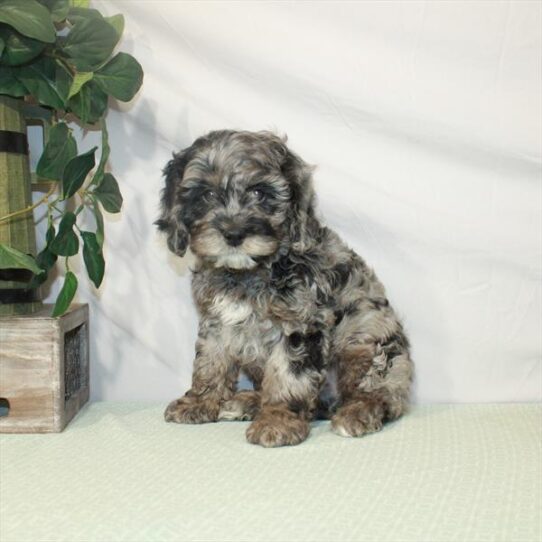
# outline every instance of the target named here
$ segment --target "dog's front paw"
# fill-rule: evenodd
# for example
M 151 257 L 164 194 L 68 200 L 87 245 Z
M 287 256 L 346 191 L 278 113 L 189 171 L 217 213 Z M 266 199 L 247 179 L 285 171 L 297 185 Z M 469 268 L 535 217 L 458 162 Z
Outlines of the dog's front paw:
M 373 433 L 378 431 L 382 428 L 383 422 L 383 413 L 380 408 L 368 405 L 363 402 L 354 402 L 340 408 L 331 420 L 331 428 L 334 433 L 344 437 L 359 437 L 369 433 Z
M 196 424 L 212 422 L 216 422 L 218 418 L 219 408 L 219 403 L 208 399 L 197 399 L 185 396 L 170 403 L 165 411 L 164 416 L 166 422 L 170 422 L 190 424 Z
M 310 427 L 307 421 L 302 419 L 292 412 L 285 408 L 279 407 L 268 407 L 263 409 L 247 429 L 246 436 L 248 441 L 253 444 L 258 444 L 265 447 L 276 447 L 290 445 L 296 445 L 304 441 L 307 437 L 310 431 Z

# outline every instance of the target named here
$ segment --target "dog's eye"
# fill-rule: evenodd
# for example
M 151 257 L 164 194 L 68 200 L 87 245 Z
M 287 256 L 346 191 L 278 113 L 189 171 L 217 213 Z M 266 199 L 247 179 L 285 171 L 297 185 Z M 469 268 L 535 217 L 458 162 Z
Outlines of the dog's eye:
M 203 194 L 203 196 L 204 200 L 209 201 L 207 202 L 214 200 L 216 197 L 216 193 L 214 190 L 208 189 Z
M 257 200 L 260 201 L 264 199 L 265 195 L 263 191 L 261 189 L 257 188 L 252 188 L 251 191 L 252 195 L 254 195 Z

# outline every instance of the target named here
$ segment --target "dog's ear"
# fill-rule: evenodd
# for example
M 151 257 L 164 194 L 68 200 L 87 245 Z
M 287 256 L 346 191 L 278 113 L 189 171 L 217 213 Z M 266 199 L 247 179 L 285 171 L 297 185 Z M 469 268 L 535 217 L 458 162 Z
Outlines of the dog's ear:
M 315 216 L 315 196 L 312 179 L 312 174 L 314 167 L 306 163 L 298 156 L 287 148 L 284 141 L 285 151 L 281 169 L 284 176 L 289 182 L 291 191 L 291 209 L 289 229 L 289 234 L 293 249 L 299 251 L 305 251 L 313 244 L 319 228 L 319 224 Z
M 189 241 L 189 233 L 187 228 L 181 219 L 180 214 L 181 206 L 177 199 L 178 188 L 183 178 L 185 168 L 192 156 L 192 147 L 191 147 L 173 155 L 173 157 L 164 168 L 163 173 L 165 177 L 165 185 L 161 195 L 161 214 L 158 220 L 154 223 L 159 230 L 167 234 L 167 243 L 170 250 L 175 254 L 181 257 L 185 255 Z

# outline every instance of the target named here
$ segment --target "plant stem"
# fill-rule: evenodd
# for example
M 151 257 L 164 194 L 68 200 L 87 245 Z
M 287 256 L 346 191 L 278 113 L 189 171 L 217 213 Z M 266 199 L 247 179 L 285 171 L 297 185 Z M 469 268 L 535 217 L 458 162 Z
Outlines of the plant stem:
M 57 188 L 57 182 L 51 183 L 51 187 L 48 193 L 36 203 L 21 210 L 11 213 L 0 218 L 0 222 L 3 222 L 12 218 L 29 212 L 40 205 L 48 201 L 49 198 Z

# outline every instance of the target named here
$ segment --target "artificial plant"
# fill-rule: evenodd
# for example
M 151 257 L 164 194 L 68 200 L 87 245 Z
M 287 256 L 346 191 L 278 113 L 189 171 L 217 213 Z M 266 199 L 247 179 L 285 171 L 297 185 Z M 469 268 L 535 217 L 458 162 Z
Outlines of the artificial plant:
M 34 275 L 28 287 L 35 288 L 44 282 L 59 257 L 65 259 L 66 271 L 63 285 L 56 300 L 53 315 L 58 316 L 67 310 L 76 292 L 78 283 L 75 273 L 70 269 L 69 258 L 79 253 L 81 247 L 86 270 L 91 281 L 99 288 L 104 275 L 105 263 L 103 254 L 104 224 L 102 209 L 113 214 L 121 211 L 122 199 L 117 180 L 106 168 L 110 150 L 105 118 L 110 97 L 123 101 L 130 101 L 141 86 L 143 75 L 142 67 L 131 55 L 121 52 L 113 54 L 124 29 L 124 18 L 120 14 L 105 18 L 98 10 L 88 8 L 88 0 L 0 0 L 0 94 L 44 107 L 52 111 L 52 124 L 45 147 L 37 165 L 36 174 L 40 182 L 49 184 L 47 194 L 35 204 L 0 217 L 0 226 L 30 212 L 39 205 L 46 205 L 48 222 L 44 249 L 34 257 L 5 244 L 0 244 L 0 269 L 29 269 Z M 76 125 L 101 131 L 101 155 L 96 167 L 96 147 L 79 154 L 72 130 Z M 82 230 L 80 216 L 83 211 L 89 212 L 96 218 L 94 231 Z

